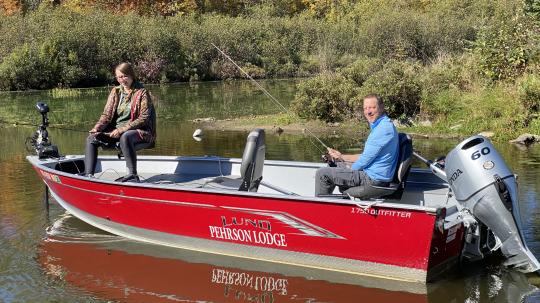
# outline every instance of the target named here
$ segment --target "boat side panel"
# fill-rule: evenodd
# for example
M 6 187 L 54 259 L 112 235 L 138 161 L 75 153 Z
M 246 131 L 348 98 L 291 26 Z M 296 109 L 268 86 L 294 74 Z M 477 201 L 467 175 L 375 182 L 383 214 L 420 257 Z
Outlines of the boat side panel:
M 284 264 L 305 266 L 317 269 L 323 269 L 380 278 L 390 278 L 396 280 L 415 282 L 425 282 L 427 274 L 425 270 L 356 260 L 315 254 L 304 252 L 289 251 L 267 247 L 258 247 L 250 245 L 231 243 L 184 236 L 154 231 L 122 224 L 106 219 L 99 218 L 74 207 L 52 192 L 53 197 L 68 211 L 82 220 L 103 230 L 122 236 L 141 241 L 180 248 L 221 254 L 225 255 L 280 263 Z
M 90 182 L 81 179 L 58 176 L 45 172 L 44 179 L 52 190 L 64 201 L 85 212 L 112 222 L 153 231 L 223 242 L 301 252 L 401 266 L 426 270 L 433 231 L 435 215 L 418 210 L 397 210 L 383 205 L 365 209 L 358 206 L 300 201 L 291 199 L 263 197 L 163 189 Z

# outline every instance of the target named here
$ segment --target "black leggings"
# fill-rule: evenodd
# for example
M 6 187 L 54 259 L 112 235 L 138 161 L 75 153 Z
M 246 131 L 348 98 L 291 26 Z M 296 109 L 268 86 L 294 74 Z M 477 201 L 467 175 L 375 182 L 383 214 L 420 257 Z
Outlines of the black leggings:
M 103 134 L 90 134 L 87 139 L 85 153 L 85 174 L 94 174 L 98 153 L 98 147 L 101 146 L 105 148 L 114 148 L 117 142 L 119 142 L 119 146 L 125 158 L 129 174 L 137 174 L 137 160 L 136 151 L 142 149 L 150 147 L 151 143 L 142 140 L 140 136 L 136 130 L 129 130 L 122 134 L 119 139 L 112 138 Z

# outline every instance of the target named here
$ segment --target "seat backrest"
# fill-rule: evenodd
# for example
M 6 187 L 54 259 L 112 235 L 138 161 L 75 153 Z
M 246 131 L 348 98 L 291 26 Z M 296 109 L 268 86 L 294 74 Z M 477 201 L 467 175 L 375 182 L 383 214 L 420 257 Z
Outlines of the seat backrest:
M 249 133 L 243 155 L 240 170 L 242 181 L 239 190 L 242 191 L 257 191 L 259 184 L 262 179 L 263 168 L 265 157 L 265 134 L 264 129 L 257 128 Z
M 394 176 L 393 182 L 397 183 L 401 183 L 405 181 L 410 169 L 413 158 L 412 157 L 413 152 L 412 139 L 408 134 L 404 133 L 398 133 L 399 146 L 399 150 L 398 161 L 396 169 Z
M 410 136 L 404 133 L 398 133 L 398 161 L 391 186 L 387 187 L 371 186 L 362 185 L 350 188 L 344 191 L 346 195 L 362 199 L 378 198 L 389 199 L 393 199 L 400 200 L 405 187 L 405 182 L 410 171 L 412 160 L 412 154 L 413 150 L 412 145 L 412 140 Z

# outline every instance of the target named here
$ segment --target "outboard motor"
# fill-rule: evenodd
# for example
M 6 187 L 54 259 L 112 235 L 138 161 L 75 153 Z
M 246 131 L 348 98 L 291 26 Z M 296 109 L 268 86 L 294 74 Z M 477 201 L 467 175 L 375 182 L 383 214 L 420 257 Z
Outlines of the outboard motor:
M 38 129 L 32 137 L 28 138 L 31 146 L 35 151 L 39 159 L 50 158 L 58 158 L 59 154 L 57 146 L 52 144 L 49 140 L 47 128 L 49 125 L 49 121 L 47 115 L 49 108 L 47 104 L 43 102 L 39 102 L 35 105 L 37 109 L 42 116 L 42 122 Z
M 501 242 L 501 250 L 507 259 L 504 264 L 524 272 L 532 272 L 540 269 L 540 264 L 528 248 L 521 231 L 521 223 L 518 199 L 517 182 L 515 176 L 506 165 L 502 158 L 488 139 L 478 135 L 466 139 L 447 154 L 445 170 L 448 182 L 457 200 L 466 208 L 480 221 L 488 227 Z

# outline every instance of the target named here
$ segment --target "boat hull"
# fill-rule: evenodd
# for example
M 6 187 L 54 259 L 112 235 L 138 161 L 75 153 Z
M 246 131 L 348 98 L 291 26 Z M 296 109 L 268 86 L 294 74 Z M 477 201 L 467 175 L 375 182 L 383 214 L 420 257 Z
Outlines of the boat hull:
M 103 230 L 128 238 L 162 245 L 252 259 L 400 280 L 425 282 L 456 261 L 461 251 L 463 228 L 460 224 L 451 231 L 442 229 L 437 224 L 441 219 L 437 209 L 407 207 L 382 203 L 372 206 L 347 200 L 314 198 L 229 191 L 190 189 L 180 187 L 125 184 L 95 180 L 61 172 L 33 162 L 34 167 L 48 187 L 55 200 L 70 213 L 82 220 Z

